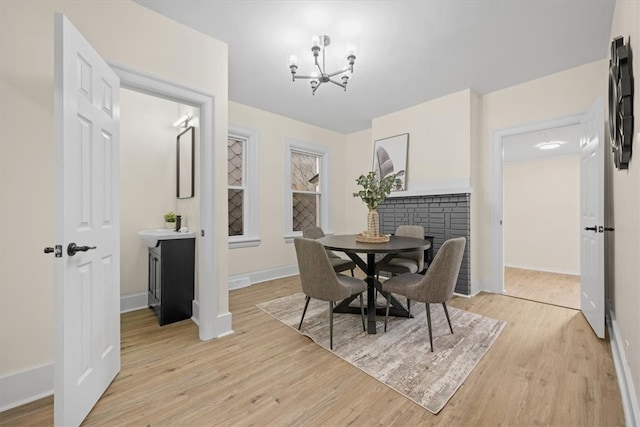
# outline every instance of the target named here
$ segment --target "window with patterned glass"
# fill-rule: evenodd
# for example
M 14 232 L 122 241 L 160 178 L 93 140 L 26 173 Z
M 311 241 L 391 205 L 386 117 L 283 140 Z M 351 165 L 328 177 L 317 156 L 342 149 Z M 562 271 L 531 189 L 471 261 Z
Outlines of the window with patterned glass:
M 324 148 L 300 143 L 288 142 L 287 147 L 288 160 L 287 183 L 290 193 L 288 200 L 288 214 L 289 218 L 287 236 L 289 238 L 301 234 L 302 230 L 314 226 L 319 226 L 325 229 L 329 228 L 326 202 L 328 185 L 328 154 Z
M 245 139 L 228 137 L 228 208 L 229 236 L 240 236 L 244 234 L 243 222 L 244 214 L 244 196 L 245 192 L 244 183 L 245 182 L 244 175 L 244 153 Z
M 255 246 L 260 243 L 258 232 L 258 191 L 257 184 L 258 166 L 257 157 L 258 133 L 253 131 L 234 126 L 230 126 L 228 138 L 228 227 L 229 243 L 231 248 L 240 247 Z

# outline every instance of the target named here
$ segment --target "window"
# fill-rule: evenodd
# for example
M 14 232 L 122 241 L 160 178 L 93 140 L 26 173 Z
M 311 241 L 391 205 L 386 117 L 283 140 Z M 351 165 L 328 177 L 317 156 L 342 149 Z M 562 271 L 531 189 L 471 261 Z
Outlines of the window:
M 229 132 L 228 141 L 228 224 L 229 243 L 231 248 L 240 247 L 257 246 L 260 242 L 258 234 L 258 191 L 256 178 L 258 173 L 257 168 L 257 132 L 250 131 L 236 127 L 231 127 Z
M 295 236 L 301 235 L 304 229 L 313 226 L 320 226 L 327 232 L 330 227 L 328 211 L 329 167 L 329 156 L 327 150 L 323 148 L 289 141 L 287 145 L 287 177 L 286 182 L 288 195 L 287 200 L 287 221 L 285 238 L 290 239 Z

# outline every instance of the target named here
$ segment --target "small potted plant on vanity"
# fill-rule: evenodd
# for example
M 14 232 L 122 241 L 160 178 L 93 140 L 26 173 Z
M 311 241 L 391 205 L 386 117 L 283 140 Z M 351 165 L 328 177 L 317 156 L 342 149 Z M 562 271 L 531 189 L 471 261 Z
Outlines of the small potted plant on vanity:
M 167 229 L 174 229 L 176 228 L 176 224 L 177 216 L 174 212 L 169 212 L 165 214 L 164 213 L 165 227 Z

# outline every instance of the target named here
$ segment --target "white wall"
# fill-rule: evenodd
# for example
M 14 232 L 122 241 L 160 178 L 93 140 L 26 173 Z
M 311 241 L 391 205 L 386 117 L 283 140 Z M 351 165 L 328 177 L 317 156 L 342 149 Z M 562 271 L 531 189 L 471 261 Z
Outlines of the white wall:
M 613 214 L 613 220 L 608 225 L 615 225 L 614 240 L 613 280 L 611 317 L 619 334 L 619 340 L 623 354 L 627 358 L 625 369 L 629 372 L 636 395 L 636 411 L 640 409 L 640 312 L 638 308 L 640 300 L 640 91 L 638 90 L 640 79 L 640 2 L 617 0 L 612 24 L 611 39 L 618 36 L 624 36 L 626 43 L 630 38 L 633 51 L 633 69 L 635 82 L 634 105 L 634 121 L 633 154 L 628 171 L 611 170 L 613 189 L 613 205 L 610 210 Z M 636 412 L 636 424 L 640 421 L 640 412 Z
M 183 130 L 172 125 L 182 115 L 179 111 L 187 108 L 194 109 L 175 102 L 122 88 L 120 98 L 121 112 L 120 117 L 121 139 L 120 143 L 121 209 L 121 276 L 120 291 L 121 295 L 128 295 L 147 291 L 147 264 L 148 248 L 140 241 L 137 232 L 147 229 L 164 228 L 164 213 L 172 211 L 182 215 L 187 224 L 197 227 L 197 217 L 192 217 L 191 209 L 181 206 L 195 199 L 176 199 L 176 135 Z M 190 211 L 188 216 L 183 210 Z
M 503 170 L 504 176 L 504 259 L 505 266 L 576 275 L 580 275 L 580 159 L 578 155 L 506 163 Z
M 406 189 L 410 191 L 430 186 L 435 182 L 441 182 L 446 185 L 463 181 L 468 184 L 471 175 L 470 156 L 471 121 L 471 90 L 465 90 L 377 118 L 372 120 L 372 139 L 377 140 L 404 133 L 409 133 L 409 145 L 407 165 Z M 373 157 L 373 140 L 370 151 L 370 163 L 366 171 L 370 170 Z
M 53 245 L 54 184 L 53 143 L 53 32 L 54 12 L 64 12 L 105 59 L 215 96 L 214 115 L 214 142 L 216 187 L 207 187 L 216 194 L 226 194 L 227 72 L 227 45 L 161 16 L 135 3 L 128 1 L 25 1 L 2 0 L 0 7 L 0 213 L 0 377 L 52 363 L 53 359 L 54 288 L 53 275 L 54 258 L 42 253 L 42 247 Z M 216 272 L 219 314 L 228 312 L 227 267 L 227 242 L 216 242 L 219 265 Z M 216 207 L 218 235 L 226 235 L 226 203 Z
M 259 211 L 260 215 L 259 228 L 260 245 L 255 247 L 229 249 L 229 272 L 231 276 L 267 270 L 286 269 L 296 265 L 295 251 L 292 243 L 286 243 L 284 239 L 285 227 L 285 139 L 289 138 L 298 141 L 326 147 L 330 152 L 331 171 L 330 180 L 332 196 L 332 208 L 331 213 L 332 227 L 324 232 L 345 232 L 345 218 L 347 214 L 342 204 L 345 182 L 345 136 L 341 134 L 237 103 L 229 101 L 229 123 L 239 127 L 255 130 L 259 133 Z

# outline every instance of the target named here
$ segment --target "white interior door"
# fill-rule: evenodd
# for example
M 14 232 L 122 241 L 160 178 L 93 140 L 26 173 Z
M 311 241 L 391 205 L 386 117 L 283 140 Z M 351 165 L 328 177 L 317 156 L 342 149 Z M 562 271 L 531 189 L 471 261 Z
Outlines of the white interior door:
M 55 260 L 55 336 L 54 421 L 56 425 L 79 425 L 120 370 L 119 264 L 119 78 L 64 15 L 55 14 L 55 136 L 56 158 L 55 172 L 56 204 L 56 244 L 62 246 L 61 256 Z M 80 252 L 67 251 L 72 242 L 82 247 Z
M 604 257 L 604 152 L 604 110 L 603 103 L 600 98 L 585 115 L 581 139 L 581 178 L 580 182 L 581 190 L 581 222 L 580 266 L 581 276 L 581 309 L 597 336 L 601 338 L 605 338 Z

